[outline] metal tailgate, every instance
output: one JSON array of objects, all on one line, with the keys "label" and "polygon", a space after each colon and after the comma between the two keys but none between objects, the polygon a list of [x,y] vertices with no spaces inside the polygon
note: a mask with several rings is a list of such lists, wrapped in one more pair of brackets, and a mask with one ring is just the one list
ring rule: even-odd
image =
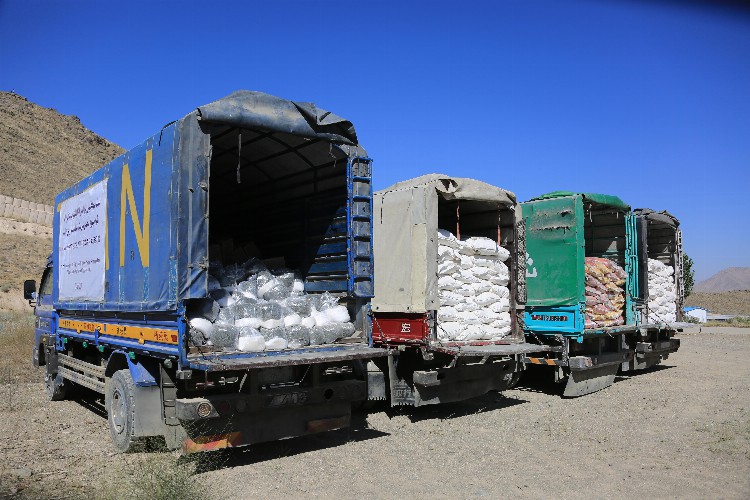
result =
[{"label": "metal tailgate", "polygon": [[385,356],[389,353],[386,349],[374,348],[364,345],[347,345],[345,346],[323,346],[315,348],[257,353],[203,354],[193,354],[188,356],[189,368],[210,371],[241,370],[262,368],[312,364],[360,359],[366,359]]}]

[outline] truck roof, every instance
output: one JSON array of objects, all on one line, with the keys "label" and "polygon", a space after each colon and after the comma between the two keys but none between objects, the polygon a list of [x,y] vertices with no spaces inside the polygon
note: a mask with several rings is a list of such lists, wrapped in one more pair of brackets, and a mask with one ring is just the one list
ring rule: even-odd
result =
[{"label": "truck roof", "polygon": [[680,223],[678,219],[667,211],[655,211],[651,209],[645,208],[639,208],[634,210],[635,213],[646,219],[651,220],[669,225],[674,227],[678,227]]},{"label": "truck roof", "polygon": [[496,202],[514,206],[517,202],[516,195],[512,192],[474,179],[455,177],[449,175],[434,173],[399,182],[375,193],[377,196],[388,192],[412,189],[430,184],[434,184],[437,191],[445,200],[466,200]]},{"label": "truck roof", "polygon": [[629,210],[630,206],[618,197],[613,195],[609,195],[596,193],[577,192],[569,191],[555,191],[553,192],[547,193],[528,200],[529,201],[533,201],[556,198],[567,197],[572,197],[578,195],[590,202],[602,205],[606,205],[624,210]]}]

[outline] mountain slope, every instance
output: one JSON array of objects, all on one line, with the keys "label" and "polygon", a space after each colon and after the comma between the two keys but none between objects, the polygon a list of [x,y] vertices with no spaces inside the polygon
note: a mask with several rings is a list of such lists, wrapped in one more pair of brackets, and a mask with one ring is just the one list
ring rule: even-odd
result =
[{"label": "mountain slope", "polygon": [[123,153],[123,149],[85,128],[77,117],[63,115],[54,110],[36,105],[18,94],[0,91],[0,194],[11,196],[48,205],[53,204],[54,198],[60,191],[76,182]]},{"label": "mountain slope", "polygon": [[739,290],[750,290],[750,267],[732,267],[723,270],[709,278],[695,284],[694,290],[696,292],[718,293]]},{"label": "mountain slope", "polygon": [[[121,148],[86,129],[76,117],[60,115],[57,111],[39,106],[16,94],[0,91],[0,194],[49,205],[53,204],[56,194],[110,161],[123,152]],[[0,311],[7,309],[30,310],[22,297],[22,284],[25,279],[39,280],[52,246],[51,228],[44,226],[0,217]]]}]

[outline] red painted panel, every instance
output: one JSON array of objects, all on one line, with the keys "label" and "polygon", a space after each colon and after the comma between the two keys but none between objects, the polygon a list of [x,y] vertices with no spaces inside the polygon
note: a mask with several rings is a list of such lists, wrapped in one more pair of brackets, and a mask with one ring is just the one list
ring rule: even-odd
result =
[{"label": "red painted panel", "polygon": [[377,313],[373,315],[373,323],[372,328],[374,345],[387,344],[405,344],[426,343],[429,336],[429,326],[426,314],[392,313]]}]

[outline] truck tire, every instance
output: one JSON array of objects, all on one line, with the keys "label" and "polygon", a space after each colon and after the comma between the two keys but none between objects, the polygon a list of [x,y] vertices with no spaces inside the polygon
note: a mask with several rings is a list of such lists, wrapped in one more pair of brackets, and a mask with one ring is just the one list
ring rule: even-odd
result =
[{"label": "truck tire", "polygon": [[517,386],[523,374],[522,372],[514,372],[511,377],[507,389],[511,389]]},{"label": "truck tire", "polygon": [[133,435],[134,429],[135,407],[135,388],[129,369],[116,371],[111,378],[107,380],[105,388],[105,405],[110,432],[117,451],[124,453],[133,451],[138,440]]}]

